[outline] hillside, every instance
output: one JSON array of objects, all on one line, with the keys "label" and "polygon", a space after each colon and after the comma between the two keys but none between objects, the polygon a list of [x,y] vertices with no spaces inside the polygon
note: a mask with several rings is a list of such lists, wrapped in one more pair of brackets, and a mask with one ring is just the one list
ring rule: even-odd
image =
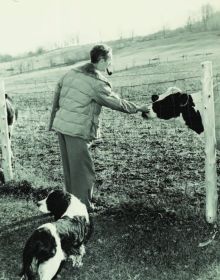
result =
[{"label": "hillside", "polygon": [[[188,59],[192,59],[201,56],[207,57],[205,56],[212,54],[218,54],[220,42],[220,31],[206,31],[195,33],[191,32],[175,33],[168,34],[164,37],[154,35],[151,36],[131,38],[127,39],[108,42],[109,45],[112,46],[114,54],[114,66],[115,70],[121,70],[136,66],[159,62]],[[0,65],[0,76],[8,76],[43,69],[54,68],[63,66],[72,65],[80,61],[89,59],[88,55],[92,45],[89,45],[70,47],[59,49],[40,55],[10,62],[2,63]]]}]

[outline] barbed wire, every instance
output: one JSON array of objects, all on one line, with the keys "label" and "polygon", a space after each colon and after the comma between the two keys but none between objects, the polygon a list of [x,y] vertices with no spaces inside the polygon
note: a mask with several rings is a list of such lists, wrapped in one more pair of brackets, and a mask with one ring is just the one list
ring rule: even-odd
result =
[{"label": "barbed wire", "polygon": [[[121,75],[117,75],[117,72],[116,75],[110,77],[112,78],[110,79],[114,78],[129,77],[147,76],[162,75],[167,75],[167,73],[163,72],[154,72],[150,73],[145,73],[131,74]],[[182,70],[183,71],[169,72],[169,76],[171,74],[177,74],[175,75],[186,73],[192,73],[192,71],[188,71]]]},{"label": "barbed wire", "polygon": [[[12,91],[10,90],[6,92],[10,95],[13,94],[23,95],[27,95],[30,94],[30,91],[26,92]],[[46,93],[52,93],[55,91],[53,90],[47,91],[43,90],[45,91],[35,91],[36,95],[38,93],[39,94],[48,92]]]},{"label": "barbed wire", "polygon": [[[178,81],[185,81],[191,79],[196,79],[200,78],[201,80],[201,76],[197,75],[198,76],[191,76],[182,78],[178,78],[170,80],[160,81],[155,82],[143,83],[128,85],[120,86],[116,86],[114,87],[120,90],[122,88],[132,88],[142,86],[149,86],[162,84],[171,83],[175,83]],[[10,94],[15,94],[26,95],[30,93],[30,91],[25,92],[23,91],[11,90],[7,90],[7,93]],[[39,94],[47,92],[48,93],[53,93],[54,91],[54,90],[47,86],[47,90],[34,91],[34,92]],[[47,84],[47,82],[43,81],[45,82],[41,82],[41,84]],[[135,75],[138,76],[140,75]],[[36,89],[36,86],[35,87]]]},{"label": "barbed wire", "polygon": [[169,80],[159,82],[158,80],[158,82],[144,83],[132,85],[120,86],[121,89],[121,87],[125,88],[129,88],[127,87],[131,88],[140,86],[144,86],[155,85],[159,84],[172,83],[176,83],[178,81],[184,81],[190,79],[201,78],[201,76],[190,76],[192,77],[177,78],[179,79]]},{"label": "barbed wire", "polygon": [[[21,133],[25,139],[25,132],[30,133],[26,130],[33,131],[39,131],[41,135],[47,131],[45,128],[48,121],[50,109],[48,109],[52,100],[52,96],[53,90],[49,89],[46,79],[44,81],[28,83],[33,85],[32,90],[30,87],[30,91],[18,91],[14,89],[10,89],[6,92],[10,94],[14,94],[19,111],[19,117],[20,121],[18,120],[20,127],[17,128],[17,134]],[[107,133],[108,128],[111,128],[106,137],[112,144],[111,155],[114,165],[109,175],[113,183],[115,184],[123,171],[120,168],[120,160],[117,155],[121,152],[121,145],[125,145],[125,140],[128,134],[133,134],[129,136],[137,140],[141,137],[139,131],[140,118],[135,121],[135,120],[125,114],[121,114],[120,119],[121,125],[118,129],[118,115],[114,113],[109,113],[109,109],[108,112],[104,112],[101,116],[101,120],[107,121],[111,122],[109,126],[105,128],[105,133]],[[201,82],[201,76],[197,75],[189,75],[191,76],[181,78],[171,79],[155,82],[140,83],[131,85],[119,86],[117,88],[121,97],[130,100],[145,102],[145,97],[150,97],[152,92],[150,88],[156,85],[163,85],[165,86],[170,83],[174,85],[179,82],[183,82],[183,88],[187,88],[188,84],[191,85],[191,81],[197,79]],[[149,128],[147,122],[144,128],[146,135],[151,135],[152,139],[155,143],[158,142],[158,139],[165,136],[167,132],[167,125],[162,122],[156,125],[154,132]],[[179,126],[175,120],[172,121],[172,135],[178,135]],[[216,74],[214,77],[214,88],[219,91],[220,74]],[[142,89],[141,94],[133,94],[133,89],[137,88],[142,87],[146,88],[146,93]],[[127,153],[125,160],[128,164],[133,161],[133,156],[138,156]],[[28,172],[28,167],[20,161],[18,167],[24,172]],[[128,182],[128,177],[123,178],[125,184]],[[194,92],[189,88],[186,92]],[[198,141],[192,137],[192,142]],[[133,127],[131,121],[137,125]],[[45,90],[42,89],[42,85],[45,85]],[[18,160],[20,155],[18,152],[17,156]],[[181,172],[179,171],[179,177]],[[30,92],[32,96],[29,95]]]}]

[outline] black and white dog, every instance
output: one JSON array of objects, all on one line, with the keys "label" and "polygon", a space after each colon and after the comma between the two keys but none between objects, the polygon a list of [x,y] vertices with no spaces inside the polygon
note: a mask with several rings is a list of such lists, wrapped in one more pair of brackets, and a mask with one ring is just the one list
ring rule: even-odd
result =
[{"label": "black and white dog", "polygon": [[28,280],[35,279],[35,275],[38,274],[40,280],[47,280],[54,279],[61,268],[63,261],[71,258],[73,266],[82,266],[82,258],[85,253],[85,249],[84,245],[88,240],[91,235],[92,228],[86,206],[77,198],[72,194],[59,190],[57,190],[50,193],[47,198],[38,202],[37,204],[40,211],[54,215],[56,221],[54,222],[44,224],[35,230],[27,241],[23,251],[23,267],[20,275],[22,279]]},{"label": "black and white dog", "polygon": [[157,118],[167,120],[173,118],[179,118],[180,122],[182,122],[198,134],[201,134],[204,130],[203,123],[201,115],[202,110],[201,106],[200,93],[191,94],[191,95],[184,93],[178,88],[174,87],[170,87],[164,94],[160,95],[151,95],[152,102],[149,106],[149,113],[142,113],[142,117],[149,119]]}]

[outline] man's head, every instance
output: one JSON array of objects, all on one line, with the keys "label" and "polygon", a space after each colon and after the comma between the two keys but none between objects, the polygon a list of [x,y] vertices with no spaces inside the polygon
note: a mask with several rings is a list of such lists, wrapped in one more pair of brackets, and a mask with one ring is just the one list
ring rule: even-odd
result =
[{"label": "man's head", "polygon": [[108,68],[111,64],[112,60],[112,49],[106,45],[104,44],[100,44],[102,45],[98,45],[94,46],[90,52],[91,63],[93,63],[96,67],[97,69],[101,71],[106,71],[107,69],[108,74],[110,74],[111,76],[110,70],[109,72]]}]

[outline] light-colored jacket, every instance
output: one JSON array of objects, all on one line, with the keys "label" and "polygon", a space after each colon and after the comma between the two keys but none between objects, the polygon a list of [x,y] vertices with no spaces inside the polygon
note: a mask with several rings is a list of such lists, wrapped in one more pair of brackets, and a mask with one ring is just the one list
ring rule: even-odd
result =
[{"label": "light-colored jacket", "polygon": [[111,109],[131,114],[137,112],[137,107],[135,104],[119,98],[112,90],[110,82],[102,75],[100,71],[96,70],[92,63],[88,63],[80,67],[71,70],[63,76],[56,86],[52,109],[49,126],[49,130],[54,130],[63,134],[82,138],[89,142],[96,139],[97,131],[99,124],[99,116],[103,105]]}]

